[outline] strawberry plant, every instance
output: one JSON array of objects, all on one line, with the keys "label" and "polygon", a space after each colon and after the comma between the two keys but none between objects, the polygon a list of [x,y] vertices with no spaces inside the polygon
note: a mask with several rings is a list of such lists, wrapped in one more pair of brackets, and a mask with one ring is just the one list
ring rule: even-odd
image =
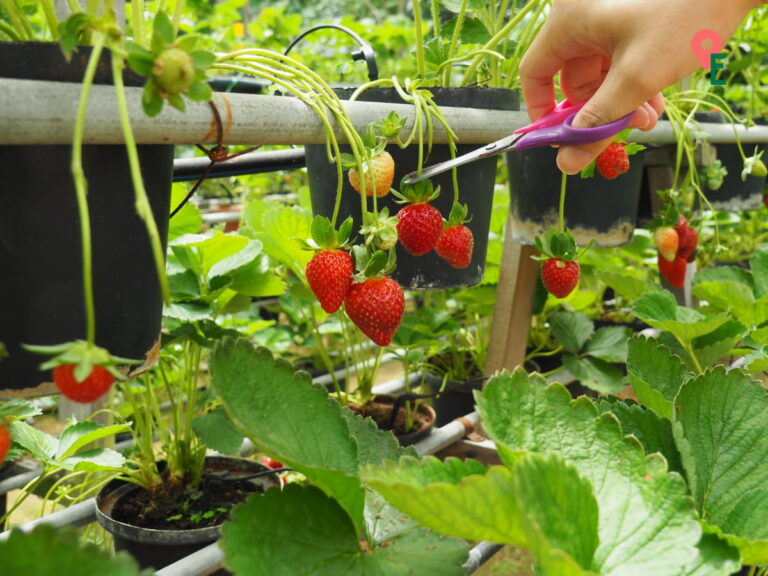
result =
[{"label": "strawberry plant", "polygon": [[0,413],[10,410],[20,417],[11,422],[9,428],[15,447],[41,464],[43,472],[23,487],[3,518],[7,529],[11,514],[31,495],[38,489],[44,490],[41,515],[49,505],[53,508],[57,504],[69,505],[94,496],[104,486],[125,468],[125,456],[109,448],[96,447],[98,441],[129,431],[129,424],[119,424],[104,426],[92,421],[70,421],[57,437],[39,430],[21,419],[37,413],[31,407],[11,404],[0,405]]},{"label": "strawberry plant", "polygon": [[[531,549],[538,569],[549,573],[626,574],[649,570],[658,575],[733,574],[744,564],[756,566],[766,563],[765,526],[749,520],[762,505],[762,483],[768,471],[763,455],[768,446],[761,433],[768,400],[765,390],[741,371],[718,368],[693,376],[671,352],[649,339],[636,336],[629,341],[629,375],[642,403],[650,399],[660,411],[611,397],[592,401],[582,397],[573,400],[560,384],[547,385],[541,377],[520,371],[496,375],[476,398],[487,431],[495,441],[504,466],[485,467],[472,461],[403,458],[364,469],[363,478],[400,510],[437,531],[471,539],[504,542]],[[437,497],[445,504],[438,509],[424,505]]]},{"label": "strawberry plant", "polygon": [[[224,565],[236,574],[285,572],[294,574],[322,570],[353,575],[373,572],[395,575],[413,573],[463,574],[467,551],[466,543],[458,539],[435,535],[395,510],[362,482],[359,471],[366,465],[415,454],[412,448],[401,448],[389,432],[379,431],[370,420],[355,415],[328,396],[326,391],[312,384],[306,374],[294,371],[287,363],[274,359],[266,349],[254,349],[246,340],[223,339],[211,357],[212,384],[228,413],[241,432],[251,439],[260,451],[302,473],[307,482],[253,496],[235,510],[231,520],[224,524],[220,544],[225,555]],[[270,405],[284,406],[282,410],[263,410]],[[309,419],[314,423],[311,428],[304,425]]]}]

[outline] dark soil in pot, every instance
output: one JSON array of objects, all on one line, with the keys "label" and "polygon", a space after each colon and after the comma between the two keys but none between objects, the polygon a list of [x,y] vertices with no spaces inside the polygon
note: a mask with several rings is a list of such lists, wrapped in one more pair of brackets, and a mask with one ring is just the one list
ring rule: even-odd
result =
[{"label": "dark soil in pot", "polygon": [[369,402],[361,406],[350,406],[351,410],[363,417],[370,417],[381,430],[391,430],[402,446],[406,446],[414,444],[429,435],[436,421],[435,410],[430,406],[422,402],[418,404],[417,410],[413,412],[413,425],[406,431],[406,407],[398,402],[398,410],[393,423],[392,416],[396,398],[388,395],[378,395]]},{"label": "dark soil in pot", "polygon": [[[196,491],[185,489],[180,485],[175,489],[150,492],[129,483],[114,481],[101,490],[97,498],[97,521],[113,535],[116,551],[125,550],[134,556],[143,568],[162,568],[218,540],[221,524],[227,519],[231,509],[252,494],[263,492],[279,482],[273,474],[251,479],[246,478],[270,469],[254,461],[222,457],[210,457],[206,460],[203,481]],[[215,574],[229,574],[223,570]]]},{"label": "dark soil in pot", "polygon": [[[439,289],[475,285],[483,279],[496,173],[497,159],[492,157],[458,168],[460,202],[468,205],[468,211],[472,218],[467,225],[474,235],[474,250],[472,260],[467,268],[457,269],[451,267],[433,251],[421,256],[412,256],[398,244],[397,249],[397,269],[391,276],[406,289],[417,290]],[[307,167],[313,212],[330,218],[333,212],[337,180],[335,164],[329,163],[325,145],[305,146]],[[519,108],[519,95],[511,90],[469,87],[465,88],[431,88],[436,103],[441,106],[470,107],[478,109],[515,110]],[[391,144],[386,148],[394,158],[396,167],[393,188],[398,189],[402,178],[408,173],[417,169],[418,159],[417,147],[413,144],[403,151],[397,145]],[[361,215],[360,197],[352,188],[345,174],[339,218],[339,223],[351,215],[355,220],[355,230],[359,227]],[[441,195],[432,203],[447,219],[453,202],[453,188],[451,172],[447,172],[432,178],[433,185],[441,187]],[[394,89],[377,89],[366,90],[357,100],[404,104]],[[424,160],[424,166],[450,159],[448,145],[434,145],[429,157]],[[388,207],[390,215],[395,215],[402,206],[394,202],[394,197],[390,194],[377,200],[379,208]],[[475,150],[479,144],[460,144],[457,151],[459,155]],[[354,88],[336,90],[342,100],[350,97]],[[342,152],[349,152],[348,147],[342,147]]]}]

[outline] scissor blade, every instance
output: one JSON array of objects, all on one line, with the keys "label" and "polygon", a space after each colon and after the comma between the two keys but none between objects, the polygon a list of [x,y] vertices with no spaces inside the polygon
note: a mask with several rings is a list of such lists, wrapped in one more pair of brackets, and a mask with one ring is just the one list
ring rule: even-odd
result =
[{"label": "scissor blade", "polygon": [[402,184],[411,184],[423,180],[452,169],[475,161],[480,159],[494,156],[503,152],[511,148],[517,140],[521,138],[524,134],[518,134],[506,137],[458,157],[424,168],[421,172],[415,171],[408,174],[402,180]]}]

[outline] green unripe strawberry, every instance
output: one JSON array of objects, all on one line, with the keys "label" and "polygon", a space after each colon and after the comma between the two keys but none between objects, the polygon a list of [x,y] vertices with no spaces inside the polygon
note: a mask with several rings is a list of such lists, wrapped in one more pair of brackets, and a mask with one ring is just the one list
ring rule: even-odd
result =
[{"label": "green unripe strawberry", "polygon": [[751,168],[751,175],[754,177],[765,177],[768,173],[768,169],[763,161],[758,159],[759,160],[755,161]]},{"label": "green unripe strawberry", "polygon": [[177,94],[186,93],[193,82],[194,78],[194,68],[192,58],[190,54],[179,48],[173,47],[169,47],[161,52],[154,61],[153,66],[153,74],[155,81],[162,92],[169,94]]}]

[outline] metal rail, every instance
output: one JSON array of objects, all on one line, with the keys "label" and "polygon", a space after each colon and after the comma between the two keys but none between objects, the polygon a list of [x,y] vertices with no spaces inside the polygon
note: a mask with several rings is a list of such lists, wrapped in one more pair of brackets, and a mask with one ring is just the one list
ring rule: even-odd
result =
[{"label": "metal rail", "polygon": [[[78,84],[9,79],[0,79],[0,91],[4,96],[0,112],[0,144],[66,144],[71,142],[80,88]],[[311,109],[295,98],[256,94],[216,93],[213,99],[225,120],[224,144],[321,144],[325,142],[325,131],[322,123]],[[211,143],[215,141],[212,113],[208,104],[189,102],[185,114],[167,106],[160,115],[149,119],[141,109],[141,88],[126,88],[130,115],[137,142],[141,144],[184,144]],[[445,118],[462,143],[485,143],[505,137],[529,122],[526,112],[442,107]],[[85,144],[120,144],[123,140],[116,107],[113,86],[93,86],[85,124]],[[405,104],[390,104],[367,102],[347,102],[345,107],[356,130],[362,132],[370,122],[381,119],[391,110],[408,119],[405,129],[410,130],[414,120],[413,106]],[[745,144],[768,142],[768,126],[740,127],[733,128],[730,124],[701,124],[700,128],[709,135],[709,141],[715,143],[735,142],[736,135]],[[652,132],[634,132],[631,137],[639,142],[658,144],[675,142],[675,136],[670,124],[662,120]],[[446,142],[446,134],[439,122],[434,124],[434,138],[437,143]],[[334,124],[337,137],[342,138],[339,127]]]}]

